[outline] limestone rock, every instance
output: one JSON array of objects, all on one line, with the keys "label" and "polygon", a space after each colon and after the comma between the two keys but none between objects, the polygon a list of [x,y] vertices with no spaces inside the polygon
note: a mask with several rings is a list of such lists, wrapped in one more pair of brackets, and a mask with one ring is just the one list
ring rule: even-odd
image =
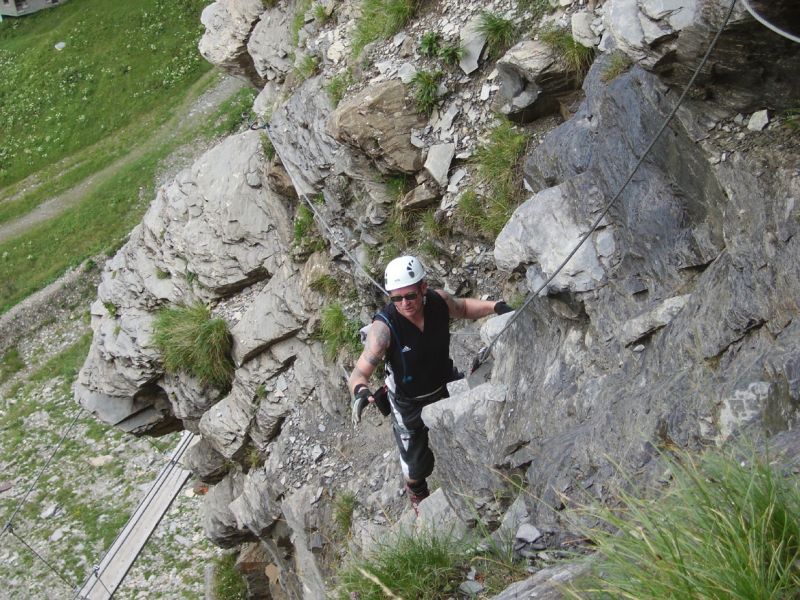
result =
[{"label": "limestone rock", "polygon": [[285,76],[293,67],[293,62],[291,57],[293,50],[291,36],[290,15],[283,7],[275,6],[264,11],[251,33],[247,42],[247,51],[252,58],[255,69],[262,78],[268,81],[282,81]]},{"label": "limestone rock", "polygon": [[463,72],[468,75],[478,69],[480,57],[486,42],[486,38],[484,34],[480,32],[480,28],[481,18],[479,14],[472,17],[467,23],[460,33],[460,46],[464,51],[459,61],[459,65]]},{"label": "limestone rock", "polygon": [[214,484],[220,481],[224,477],[228,470],[230,463],[225,457],[215,450],[209,442],[201,437],[196,443],[192,444],[182,457],[182,463],[188,470],[192,471],[193,475],[201,481],[210,484]]},{"label": "limestone rock", "polygon": [[621,341],[627,346],[633,344],[654,331],[668,324],[687,303],[691,295],[683,295],[667,299],[651,310],[627,322],[624,326],[621,335]]},{"label": "limestone rock", "polygon": [[238,526],[236,518],[230,508],[231,502],[241,495],[244,485],[244,477],[241,473],[231,472],[221,482],[211,488],[203,498],[201,513],[201,519],[205,534],[214,544],[224,548],[232,548],[244,542],[257,540],[256,536],[248,530]]},{"label": "limestone rock", "polygon": [[[521,265],[535,265],[538,272],[544,277],[550,276],[590,227],[589,221],[582,225],[577,222],[577,211],[570,208],[571,189],[558,186],[542,191],[522,204],[516,211],[496,239],[494,255],[498,267],[510,271]],[[551,289],[560,290],[585,291],[595,288],[603,279],[604,270],[600,262],[597,250],[590,238],[578,251],[572,259],[551,283]]]},{"label": "limestone rock", "polygon": [[381,170],[414,173],[422,167],[420,152],[410,141],[412,128],[421,126],[424,121],[416,111],[412,104],[406,101],[404,85],[397,79],[368,87],[339,105],[332,115],[328,124],[331,134],[339,140],[358,148],[371,158]]},{"label": "limestone rock", "polygon": [[231,512],[236,520],[237,529],[249,530],[259,537],[264,537],[282,515],[279,505],[275,501],[276,494],[263,470],[253,470],[245,476],[241,494],[229,504]]},{"label": "limestone rock", "polygon": [[591,12],[585,11],[580,11],[572,14],[571,19],[571,26],[572,36],[574,40],[587,47],[591,48],[600,43],[600,36],[595,33],[591,27],[595,17]]},{"label": "limestone rock", "polygon": [[247,41],[254,24],[264,9],[261,0],[217,0],[203,10],[200,20],[206,29],[198,45],[200,53],[213,64],[250,77],[255,81],[261,82],[254,68],[252,59],[247,50]]},{"label": "limestone rock", "polygon": [[498,61],[496,66],[500,82],[500,94],[494,99],[497,109],[514,121],[526,123],[557,111],[559,97],[577,88],[579,82],[564,62],[558,59],[549,46],[540,41],[526,40],[514,46]]},{"label": "limestone rock", "polygon": [[424,166],[426,170],[434,180],[441,187],[446,187],[448,180],[448,174],[451,162],[455,154],[455,144],[449,143],[444,144],[439,144],[432,146],[429,150],[427,158]]},{"label": "limestone rock", "polygon": [[430,183],[423,183],[406,194],[401,200],[399,205],[402,210],[418,210],[429,206],[435,203],[439,196],[436,186]]},{"label": "limestone rock", "polygon": [[563,596],[563,588],[571,582],[589,573],[591,569],[591,563],[587,561],[576,561],[542,569],[527,579],[513,583],[499,594],[492,597],[492,600],[520,600],[524,599],[549,600],[561,600]]}]

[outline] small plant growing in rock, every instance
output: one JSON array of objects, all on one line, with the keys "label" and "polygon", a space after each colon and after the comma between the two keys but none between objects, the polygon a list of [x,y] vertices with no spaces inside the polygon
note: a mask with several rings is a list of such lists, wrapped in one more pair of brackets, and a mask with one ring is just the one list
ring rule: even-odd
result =
[{"label": "small plant growing in rock", "polygon": [[215,563],[213,587],[213,597],[219,600],[243,600],[247,598],[247,584],[241,573],[235,569],[237,554],[227,554],[215,559]]},{"label": "small plant growing in rock", "polygon": [[333,362],[342,351],[354,357],[360,352],[361,347],[359,333],[361,326],[359,322],[346,316],[341,304],[337,302],[330,305],[323,310],[320,323],[321,329],[321,338],[323,342],[326,357]]},{"label": "small plant growing in rock", "polygon": [[517,3],[517,8],[519,13],[529,13],[534,21],[539,21],[544,16],[552,12],[553,8],[549,0],[519,0]]},{"label": "small plant growing in rock", "polygon": [[171,276],[169,272],[158,268],[156,270],[156,277],[161,280],[169,279]]},{"label": "small plant growing in rock", "polygon": [[312,0],[299,0],[298,4],[296,5],[290,26],[290,34],[294,48],[297,47],[299,43],[299,34],[305,23],[307,13],[311,7]]},{"label": "small plant growing in rock", "polygon": [[352,520],[356,502],[356,498],[354,492],[344,492],[337,495],[334,501],[333,514],[334,521],[342,534],[348,535],[352,525]]},{"label": "small plant growing in rock", "polygon": [[318,56],[313,54],[306,54],[299,63],[296,68],[296,73],[301,80],[305,80],[313,76],[318,72],[320,65],[320,61]]},{"label": "small plant growing in rock", "polygon": [[616,51],[611,54],[609,61],[601,74],[601,78],[603,81],[608,83],[626,71],[632,66],[633,62],[627,55],[620,51]]},{"label": "small plant growing in rock", "polygon": [[118,314],[118,310],[116,306],[113,302],[109,301],[103,301],[103,305],[110,317],[116,318]]},{"label": "small plant growing in rock", "polygon": [[319,3],[314,6],[314,17],[317,22],[321,24],[327,23],[330,19],[332,15],[328,11],[324,5]]},{"label": "small plant growing in rock", "polygon": [[229,390],[235,366],[231,358],[232,340],[227,323],[222,318],[212,318],[210,310],[204,304],[198,303],[191,306],[178,306],[162,308],[157,314],[154,323],[153,343],[163,356],[165,370],[170,373],[186,372],[196,377],[205,385],[211,385],[223,391]]},{"label": "small plant growing in rock", "polygon": [[277,4],[277,0],[261,0],[262,4],[262,6],[266,9],[275,7]]},{"label": "small plant growing in rock", "polygon": [[270,138],[266,133],[261,133],[261,143],[262,149],[267,160],[270,161],[275,157],[276,153],[275,149]]},{"label": "small plant growing in rock", "polygon": [[352,74],[349,68],[344,71],[332,77],[327,84],[326,89],[334,107],[338,106],[347,89],[353,82]]},{"label": "small plant growing in rock", "polygon": [[376,40],[388,38],[402,29],[416,12],[417,4],[416,0],[364,0],[361,4],[361,16],[358,20],[355,29],[352,47],[353,56],[358,57],[366,45]]},{"label": "small plant growing in rock", "polygon": [[550,27],[539,32],[539,37],[542,42],[549,46],[554,53],[564,64],[568,72],[572,74],[577,78],[582,78],[588,68],[591,64],[594,54],[593,50],[576,41],[567,30]]},{"label": "small plant growing in rock", "polygon": [[311,289],[330,297],[336,296],[340,292],[341,287],[338,281],[332,276],[328,274],[321,275],[310,283]]},{"label": "small plant growing in rock", "polygon": [[514,23],[510,20],[489,11],[482,11],[478,27],[478,31],[486,37],[486,45],[490,56],[494,59],[498,58],[514,43],[517,33]]},{"label": "small plant growing in rock", "polygon": [[2,359],[0,359],[0,384],[4,383],[16,373],[24,369],[26,365],[19,352],[18,348],[12,347],[3,354]]},{"label": "small plant growing in rock", "polygon": [[424,33],[420,41],[419,48],[421,55],[430,58],[437,56],[440,50],[440,37],[438,33],[433,31]]},{"label": "small plant growing in rock", "polygon": [[458,64],[464,55],[464,48],[457,43],[451,43],[440,48],[439,55],[445,64],[452,66]]},{"label": "small plant growing in rock", "polygon": [[418,71],[411,82],[414,89],[414,94],[417,110],[429,116],[438,102],[438,85],[443,73],[439,71]]}]

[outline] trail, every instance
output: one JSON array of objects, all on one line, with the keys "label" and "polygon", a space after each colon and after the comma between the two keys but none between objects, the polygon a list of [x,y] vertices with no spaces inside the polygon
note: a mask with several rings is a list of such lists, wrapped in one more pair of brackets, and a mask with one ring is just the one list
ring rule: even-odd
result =
[{"label": "trail", "polygon": [[57,216],[79,203],[85,195],[103,184],[125,168],[141,158],[146,154],[161,145],[180,136],[214,113],[219,106],[247,84],[243,80],[230,76],[222,77],[220,82],[203,94],[197,94],[209,84],[211,78],[218,76],[218,71],[211,70],[198,80],[189,90],[186,97],[173,116],[158,129],[155,134],[141,144],[131,149],[129,153],[88,177],[72,188],[42,203],[28,213],[18,218],[0,225],[0,243],[21,235],[34,226]]}]

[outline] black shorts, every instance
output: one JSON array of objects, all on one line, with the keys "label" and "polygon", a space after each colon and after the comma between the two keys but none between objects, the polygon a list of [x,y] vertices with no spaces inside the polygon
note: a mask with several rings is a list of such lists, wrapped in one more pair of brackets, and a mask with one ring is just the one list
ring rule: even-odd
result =
[{"label": "black shorts", "polygon": [[434,466],[434,456],[428,445],[428,428],[423,422],[421,414],[424,407],[437,401],[446,396],[446,388],[443,387],[442,392],[422,401],[401,397],[389,392],[389,400],[391,407],[394,436],[400,453],[401,466],[405,477],[411,480],[420,481],[425,479],[432,473]]}]

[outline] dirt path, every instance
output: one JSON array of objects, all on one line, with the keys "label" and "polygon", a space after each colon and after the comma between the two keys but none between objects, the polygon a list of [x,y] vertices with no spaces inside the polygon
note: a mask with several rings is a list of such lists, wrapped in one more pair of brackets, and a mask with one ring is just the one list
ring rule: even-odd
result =
[{"label": "dirt path", "polygon": [[89,192],[107,181],[121,170],[160,145],[178,137],[210,116],[226,100],[247,84],[238,78],[224,75],[217,84],[198,97],[197,93],[207,85],[211,79],[218,76],[218,72],[213,70],[207,73],[191,87],[185,99],[172,118],[162,125],[157,132],[142,144],[131,149],[129,153],[101,170],[91,175],[74,187],[59,195],[42,203],[30,212],[16,219],[0,225],[0,244],[19,235],[35,225],[55,217],[76,204]]}]

